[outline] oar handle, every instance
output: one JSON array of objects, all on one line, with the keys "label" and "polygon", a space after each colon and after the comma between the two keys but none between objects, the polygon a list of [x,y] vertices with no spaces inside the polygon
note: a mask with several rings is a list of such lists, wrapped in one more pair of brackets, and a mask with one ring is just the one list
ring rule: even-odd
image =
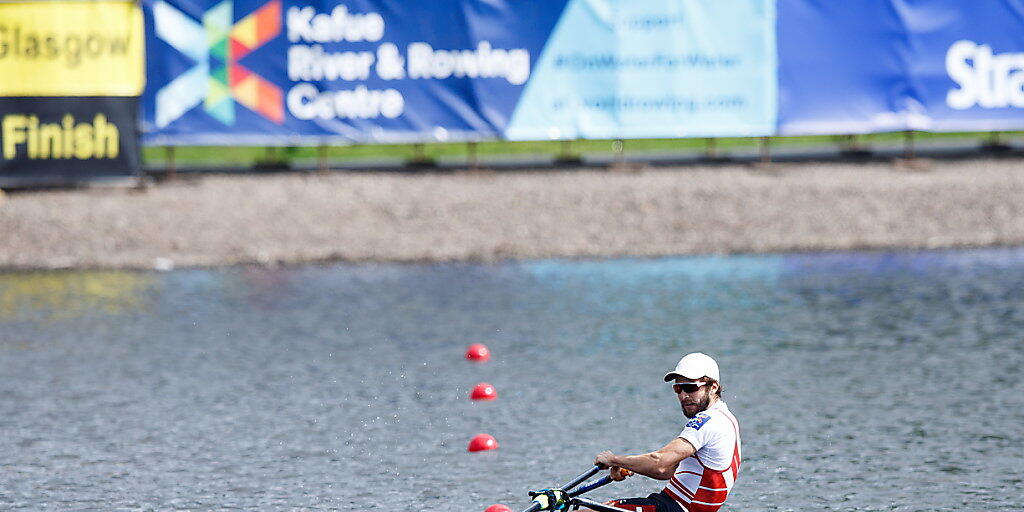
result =
[{"label": "oar handle", "polygon": [[[568,494],[568,497],[572,498],[590,492],[615,481],[609,476],[605,476],[598,480],[583,486]],[[625,476],[629,476],[633,474],[631,471],[624,469],[619,469]]]}]

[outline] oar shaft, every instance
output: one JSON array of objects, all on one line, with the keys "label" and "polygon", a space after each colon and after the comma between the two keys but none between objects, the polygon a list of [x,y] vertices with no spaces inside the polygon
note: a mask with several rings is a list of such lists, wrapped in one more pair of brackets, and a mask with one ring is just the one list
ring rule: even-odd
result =
[{"label": "oar shaft", "polygon": [[562,486],[561,489],[567,492],[574,487],[593,476],[602,469],[596,465],[586,472],[580,475],[568,483]]},{"label": "oar shaft", "polygon": [[542,504],[535,501],[535,502],[532,503],[530,507],[524,510],[523,512],[536,512],[541,509],[542,505]]},{"label": "oar shaft", "polygon": [[574,497],[590,492],[594,490],[610,483],[614,480],[609,476],[606,476],[596,481],[583,486],[575,490],[568,494],[568,497]]}]

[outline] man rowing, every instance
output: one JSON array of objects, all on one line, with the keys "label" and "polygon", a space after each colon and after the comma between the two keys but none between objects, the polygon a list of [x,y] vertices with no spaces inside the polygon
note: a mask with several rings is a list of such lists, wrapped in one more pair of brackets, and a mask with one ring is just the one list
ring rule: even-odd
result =
[{"label": "man rowing", "polygon": [[738,423],[722,399],[719,369],[714,359],[702,353],[692,353],[683,357],[672,371],[664,375],[664,380],[671,383],[684,414],[688,420],[680,434],[659,450],[639,455],[617,455],[608,450],[596,455],[595,464],[603,468],[610,468],[611,479],[622,480],[628,473],[621,470],[627,470],[660,480],[668,480],[666,487],[660,493],[652,493],[648,497],[615,500],[607,503],[620,508],[643,512],[715,512],[723,505],[738,475],[741,457],[741,447]]}]

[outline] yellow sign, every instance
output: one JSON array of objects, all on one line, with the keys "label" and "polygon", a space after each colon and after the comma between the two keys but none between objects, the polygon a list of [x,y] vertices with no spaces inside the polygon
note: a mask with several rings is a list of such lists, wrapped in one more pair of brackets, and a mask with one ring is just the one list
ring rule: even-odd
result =
[{"label": "yellow sign", "polygon": [[132,1],[38,1],[34,2],[0,2],[0,96],[140,96],[144,85],[144,35],[142,10]]},{"label": "yellow sign", "polygon": [[28,159],[69,159],[73,157],[81,160],[96,158],[117,158],[119,154],[119,142],[120,134],[117,126],[108,120],[101,112],[93,118],[92,123],[78,122],[72,114],[66,114],[60,123],[41,123],[39,117],[32,115],[4,115],[0,120],[0,137],[3,159],[12,160],[19,156],[19,150],[24,147]]}]

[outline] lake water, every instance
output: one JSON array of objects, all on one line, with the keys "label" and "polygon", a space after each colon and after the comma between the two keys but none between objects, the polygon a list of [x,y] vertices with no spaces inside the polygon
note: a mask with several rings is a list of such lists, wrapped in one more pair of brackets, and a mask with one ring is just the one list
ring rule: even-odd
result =
[{"label": "lake water", "polygon": [[[721,365],[726,400],[742,424],[745,461],[726,510],[1020,511],[1024,505],[1024,249],[966,251],[862,253],[423,265],[344,265],[279,269],[239,268],[166,272],[0,273],[0,510],[285,510],[480,511],[495,502],[520,510],[528,504],[527,490],[560,484],[586,469],[601,449],[633,454],[661,447],[678,433],[684,420],[662,376],[685,353],[698,350],[714,355]],[[646,494],[661,489],[660,482],[636,477],[593,493],[593,499]],[[500,450],[467,454],[469,437],[482,431],[497,437]],[[493,361],[479,365],[463,360],[463,350],[473,341],[488,344]],[[490,382],[500,394],[496,402],[474,403],[466,397],[476,382]]]}]

